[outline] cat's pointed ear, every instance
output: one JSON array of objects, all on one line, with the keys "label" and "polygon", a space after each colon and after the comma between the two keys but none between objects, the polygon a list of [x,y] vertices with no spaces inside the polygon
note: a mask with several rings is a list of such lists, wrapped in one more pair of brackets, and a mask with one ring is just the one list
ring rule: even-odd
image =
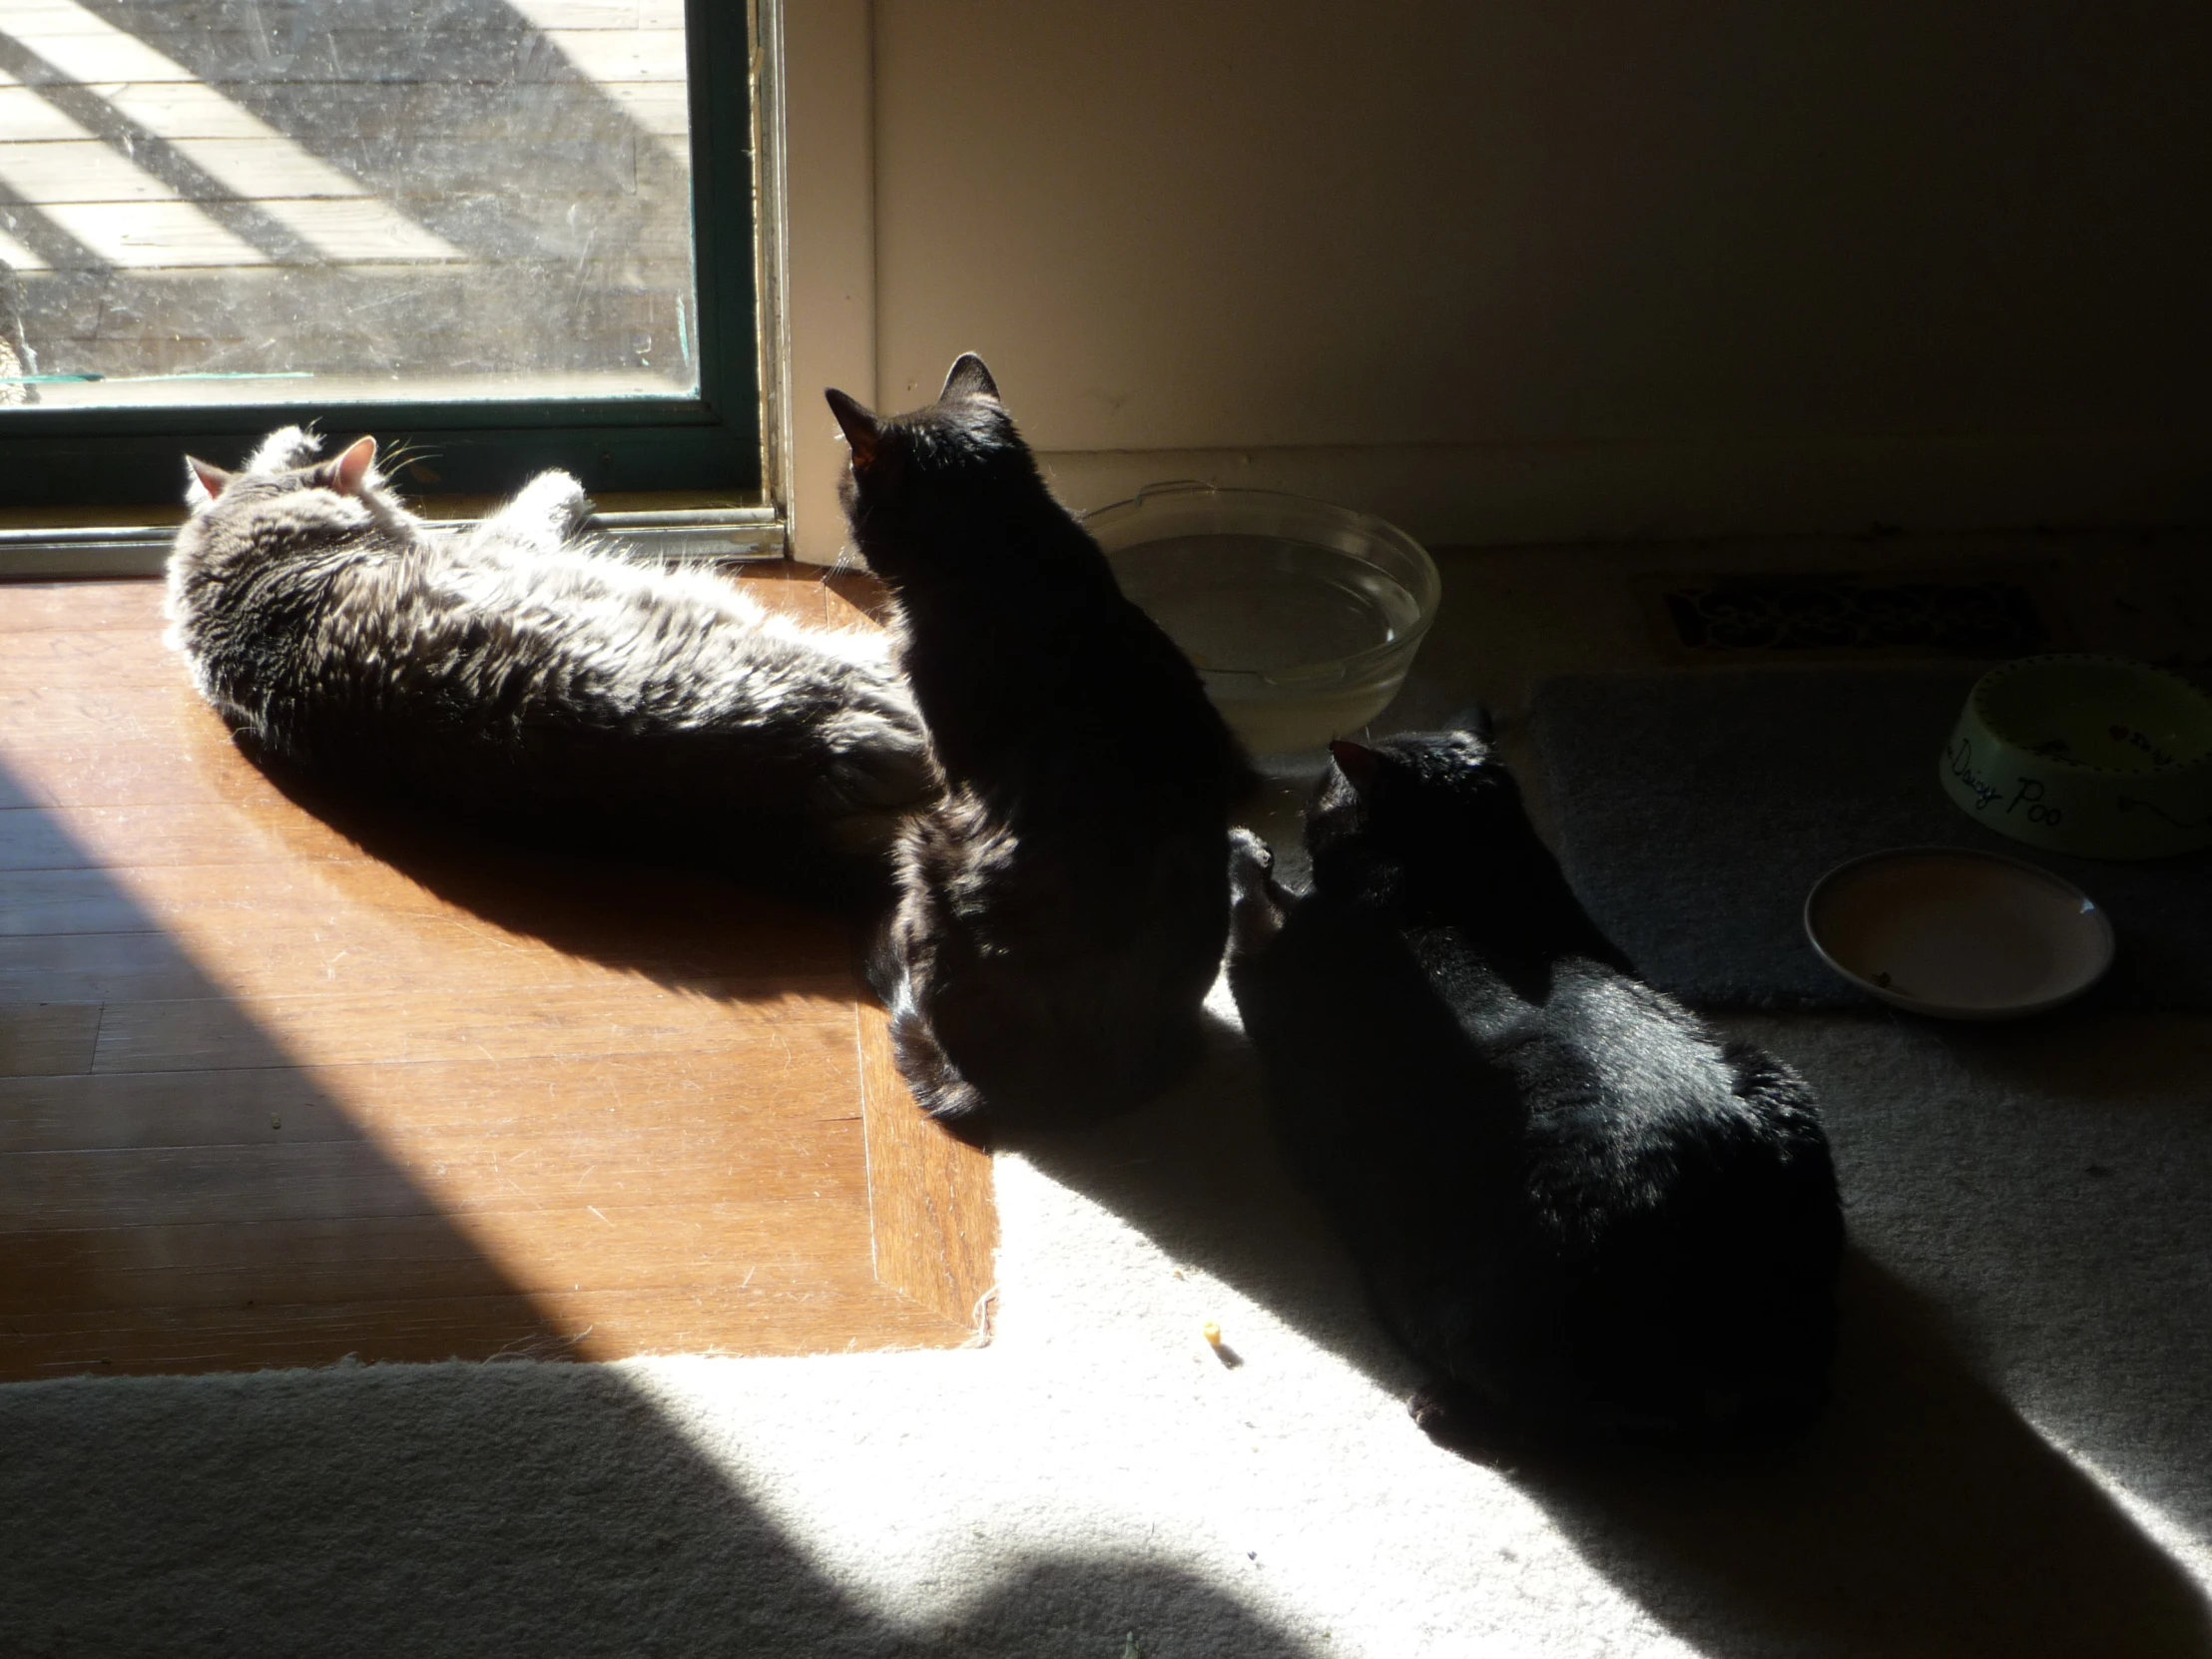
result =
[{"label": "cat's pointed ear", "polygon": [[830,387],[825,395],[846,439],[854,469],[864,470],[874,461],[882,432],[882,422],[855,399],[838,390]]},{"label": "cat's pointed ear", "polygon": [[1372,790],[1379,769],[1377,756],[1373,750],[1351,740],[1339,739],[1330,743],[1330,751],[1337,768],[1358,795],[1365,799]]},{"label": "cat's pointed ear", "polygon": [[999,399],[998,389],[985,363],[977,353],[967,352],[960,355],[951,366],[939,396],[939,401],[968,400],[979,398]]},{"label": "cat's pointed ear", "polygon": [[186,461],[188,472],[187,499],[189,505],[198,506],[218,499],[235,477],[234,473],[188,455]]},{"label": "cat's pointed ear", "polygon": [[1448,729],[1465,733],[1476,739],[1486,748],[1494,742],[1494,719],[1488,708],[1481,704],[1472,704],[1461,710],[1447,722]]},{"label": "cat's pointed ear", "polygon": [[326,466],[331,478],[331,487],[341,494],[351,496],[358,494],[375,461],[377,448],[374,436],[363,435]]}]

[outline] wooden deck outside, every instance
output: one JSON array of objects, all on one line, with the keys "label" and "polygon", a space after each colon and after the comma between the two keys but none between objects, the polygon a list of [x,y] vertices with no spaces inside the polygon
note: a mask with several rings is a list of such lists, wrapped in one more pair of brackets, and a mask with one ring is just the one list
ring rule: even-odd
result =
[{"label": "wooden deck outside", "polygon": [[[376,840],[381,857],[286,797],[240,757],[159,639],[157,584],[0,586],[0,1379],[528,1354],[602,1359],[654,1352],[792,1353],[968,1342],[996,1239],[987,1161],[921,1120],[890,1067],[882,1016],[856,985],[847,930],[709,880],[401,833]],[[801,615],[851,614],[818,581],[762,580],[758,590]]]},{"label": "wooden deck outside", "polygon": [[0,259],[21,274],[24,337],[37,356],[44,405],[688,393],[695,381],[686,46],[678,0],[10,0],[0,7]]}]

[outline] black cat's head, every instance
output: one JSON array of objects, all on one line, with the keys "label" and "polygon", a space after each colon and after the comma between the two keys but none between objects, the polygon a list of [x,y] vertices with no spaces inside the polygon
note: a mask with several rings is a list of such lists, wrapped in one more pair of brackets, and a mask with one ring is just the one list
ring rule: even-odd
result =
[{"label": "black cat's head", "polygon": [[1002,546],[1007,520],[1046,510],[1058,513],[981,357],[965,352],[955,361],[935,402],[897,416],[878,416],[838,389],[825,393],[849,448],[849,468],[839,490],[859,549],[879,575],[896,582],[916,559],[989,558]]},{"label": "black cat's head", "polygon": [[1527,818],[1518,785],[1495,755],[1486,728],[1397,735],[1369,746],[1343,739],[1331,744],[1332,762],[1307,809],[1307,842],[1318,862],[1335,849],[1357,843],[1381,851],[1468,851],[1497,842],[1501,835],[1527,833]]}]

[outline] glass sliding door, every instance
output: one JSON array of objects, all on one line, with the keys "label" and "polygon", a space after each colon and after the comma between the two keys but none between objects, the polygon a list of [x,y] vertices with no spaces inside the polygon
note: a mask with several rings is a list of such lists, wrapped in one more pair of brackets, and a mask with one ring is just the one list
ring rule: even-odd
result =
[{"label": "glass sliding door", "polygon": [[594,490],[696,490],[756,501],[762,480],[747,9],[682,0],[5,0],[0,19],[0,505],[175,501],[183,447],[228,460],[270,426],[310,418],[335,435],[364,429],[418,451],[403,481],[414,490],[461,495],[509,488],[537,466],[566,464]]}]

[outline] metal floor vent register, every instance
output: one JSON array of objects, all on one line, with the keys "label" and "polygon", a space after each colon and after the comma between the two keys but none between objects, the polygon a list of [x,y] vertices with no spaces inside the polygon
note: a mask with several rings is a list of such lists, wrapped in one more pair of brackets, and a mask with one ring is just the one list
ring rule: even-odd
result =
[{"label": "metal floor vent register", "polygon": [[1758,658],[1793,661],[1935,656],[2009,658],[2074,646],[2061,612],[2036,576],[2014,572],[1937,575],[1813,575],[1742,574],[1708,577],[1658,576],[1643,583],[1645,601],[1669,654],[1686,661]]}]

